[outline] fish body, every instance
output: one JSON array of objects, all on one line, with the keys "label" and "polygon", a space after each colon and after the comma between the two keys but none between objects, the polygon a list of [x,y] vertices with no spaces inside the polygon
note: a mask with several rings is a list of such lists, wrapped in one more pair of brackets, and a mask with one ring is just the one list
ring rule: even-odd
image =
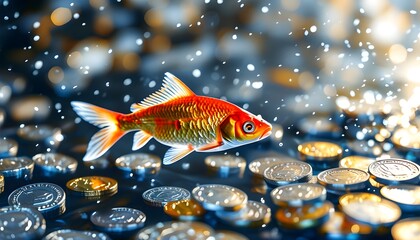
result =
[{"label": "fish body", "polygon": [[171,74],[167,72],[162,88],[145,99],[140,103],[134,103],[131,107],[132,113],[128,114],[119,113],[86,103],[74,101],[71,103],[76,113],[83,119],[101,128],[99,132],[94,135],[89,143],[84,161],[95,159],[102,155],[127,132],[136,131],[132,149],[137,150],[144,146],[150,139],[154,138],[161,143],[172,147],[165,153],[163,164],[170,164],[181,159],[193,151],[206,152],[226,150],[235,147],[260,140],[270,135],[271,131],[271,125],[260,117],[248,112],[229,102],[214,98],[196,95],[180,80]]}]

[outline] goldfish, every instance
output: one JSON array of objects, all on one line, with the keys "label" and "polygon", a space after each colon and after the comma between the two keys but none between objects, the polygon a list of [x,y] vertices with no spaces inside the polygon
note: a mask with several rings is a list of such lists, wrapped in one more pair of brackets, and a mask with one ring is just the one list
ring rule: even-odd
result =
[{"label": "goldfish", "polygon": [[221,151],[262,140],[270,135],[272,126],[259,115],[257,116],[227,101],[210,97],[197,95],[178,78],[167,72],[160,89],[149,96],[139,103],[132,104],[130,108],[131,113],[125,114],[113,111],[87,103],[78,101],[71,102],[74,111],[84,120],[100,128],[98,132],[93,135],[89,143],[83,160],[87,161],[95,159],[101,156],[107,151],[123,136],[129,132],[135,131],[132,150],[136,151],[144,146],[153,138],[159,142],[170,147],[163,157],[163,164],[167,165],[178,161],[194,151],[201,152],[208,152]]}]

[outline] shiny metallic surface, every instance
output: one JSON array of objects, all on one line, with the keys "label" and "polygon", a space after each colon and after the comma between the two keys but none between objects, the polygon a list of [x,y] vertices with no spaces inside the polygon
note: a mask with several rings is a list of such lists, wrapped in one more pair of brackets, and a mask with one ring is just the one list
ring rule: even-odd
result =
[{"label": "shiny metallic surface", "polygon": [[229,211],[237,211],[245,207],[248,200],[247,194],[241,190],[237,188],[225,185],[215,184],[207,184],[205,185],[200,185],[192,190],[192,195],[196,201],[202,204],[205,209],[211,211],[222,211],[220,210]]},{"label": "shiny metallic surface", "polygon": [[416,184],[420,182],[420,166],[414,162],[402,159],[394,159],[384,159],[378,160],[369,165],[369,172],[374,180],[382,184],[394,184],[411,183]]},{"label": "shiny metallic surface", "polygon": [[310,164],[303,162],[293,161],[291,162],[285,162],[270,166],[264,172],[264,180],[269,184],[273,186],[278,186],[285,185],[298,182],[308,182],[312,177],[312,168]]},{"label": "shiny metallic surface", "polygon": [[40,167],[41,168],[45,170],[43,171],[54,173],[59,173],[63,174],[68,173],[73,173],[76,171],[78,163],[77,160],[69,156],[63,155],[65,154],[53,153],[45,153],[41,154],[38,154],[32,157],[33,161],[34,160],[36,166]]},{"label": "shiny metallic surface", "polygon": [[0,208],[0,239],[37,239],[41,237],[45,232],[46,226],[46,222],[41,213],[36,210],[32,208],[15,206],[9,206]]},{"label": "shiny metallic surface", "polygon": [[90,221],[97,227],[102,230],[109,232],[118,232],[131,231],[143,227],[145,223],[146,219],[146,215],[141,211],[136,209],[123,207],[117,207],[107,210],[99,210],[92,213],[90,217]]},{"label": "shiny metallic surface", "polygon": [[400,184],[401,185],[389,186],[385,186],[380,189],[380,192],[383,197],[396,203],[399,205],[403,212],[420,212],[420,186],[416,185]]},{"label": "shiny metallic surface", "polygon": [[161,167],[161,159],[156,156],[151,154],[137,153],[134,153],[125,155],[118,157],[115,161],[115,165],[120,169],[127,172],[132,173],[139,175],[153,175],[158,173]]},{"label": "shiny metallic surface", "polygon": [[288,207],[286,206],[295,207],[301,207],[308,204],[313,204],[325,201],[327,196],[327,191],[322,185],[310,183],[294,183],[296,184],[291,184],[283,186],[278,187],[272,190],[270,194],[272,201],[277,205],[281,207]]},{"label": "shiny metallic surface", "polygon": [[329,190],[336,191],[343,191],[343,192],[347,191],[362,190],[367,188],[370,175],[365,171],[353,168],[334,168],[326,170],[319,173],[317,177],[320,184],[324,186]]},{"label": "shiny metallic surface", "polygon": [[179,187],[167,186],[160,186],[162,187],[157,187],[149,189],[143,192],[142,196],[145,202],[153,206],[161,207],[165,206],[165,204],[169,202],[174,201],[189,199],[191,198],[191,193],[187,190],[183,188]]}]

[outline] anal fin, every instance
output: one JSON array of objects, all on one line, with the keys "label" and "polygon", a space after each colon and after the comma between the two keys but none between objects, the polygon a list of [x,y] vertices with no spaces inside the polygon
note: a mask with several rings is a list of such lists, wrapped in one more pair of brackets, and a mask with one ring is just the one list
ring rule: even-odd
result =
[{"label": "anal fin", "polygon": [[183,158],[189,154],[194,151],[194,147],[193,149],[192,146],[187,146],[184,148],[177,148],[173,147],[168,150],[165,154],[163,161],[163,163],[164,165],[168,165],[174,163]]},{"label": "anal fin", "polygon": [[145,145],[147,144],[147,143],[153,136],[143,131],[137,131],[139,132],[135,133],[133,143],[132,149],[133,151],[137,150],[141,148]]}]

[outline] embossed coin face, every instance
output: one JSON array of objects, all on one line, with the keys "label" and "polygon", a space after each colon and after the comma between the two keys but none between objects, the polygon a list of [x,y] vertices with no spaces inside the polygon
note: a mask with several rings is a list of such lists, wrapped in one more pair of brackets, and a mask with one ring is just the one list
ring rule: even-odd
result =
[{"label": "embossed coin face", "polygon": [[192,220],[200,218],[204,215],[206,211],[205,210],[198,202],[192,199],[185,199],[187,200],[183,200],[168,202],[164,207],[164,212],[170,216],[176,219],[185,220]]},{"label": "embossed coin face", "polygon": [[269,167],[283,162],[298,161],[297,159],[294,159],[287,156],[280,156],[276,157],[269,157],[259,158],[252,161],[248,166],[249,170],[256,176],[261,177],[263,177],[264,171]]},{"label": "embossed coin face", "polygon": [[394,203],[378,196],[370,193],[349,193],[344,195],[339,198],[339,203],[342,208],[343,212],[350,218],[355,221],[377,227],[378,226],[389,226],[400,218],[401,214],[401,209]]},{"label": "embossed coin face", "polygon": [[192,194],[195,200],[202,204],[202,205],[206,210],[215,211],[225,210],[226,211],[236,211],[241,209],[245,206],[248,199],[247,195],[241,190],[237,188],[226,185],[214,184],[208,184],[204,185],[199,185],[193,189]]},{"label": "embossed coin face", "polygon": [[264,173],[264,178],[267,183],[271,185],[277,186],[284,185],[296,182],[307,182],[311,179],[312,175],[312,167],[308,163],[296,161],[290,162],[285,162],[273,165],[266,169]]},{"label": "embossed coin face", "polygon": [[370,177],[368,173],[362,170],[351,168],[335,168],[331,169],[325,170],[318,174],[318,182],[325,187],[330,190],[344,191],[359,190],[366,188],[368,182]]},{"label": "embossed coin face", "polygon": [[292,184],[278,187],[272,190],[270,194],[272,201],[277,205],[283,207],[291,206],[292,207],[300,207],[307,204],[312,204],[324,201],[326,198],[327,193],[325,187],[318,184],[306,183],[298,183],[296,184]]},{"label": "embossed coin face", "polygon": [[41,213],[36,210],[32,208],[15,206],[9,206],[0,208],[0,239],[37,239],[41,237],[44,233],[46,228],[46,223]]},{"label": "embossed coin face", "polygon": [[190,199],[191,195],[189,191],[183,188],[170,186],[160,186],[162,187],[157,187],[146,190],[142,195],[145,202],[153,206],[163,207],[166,203],[173,201],[177,201],[181,200]]},{"label": "embossed coin face", "polygon": [[0,139],[0,157],[12,157],[16,156],[18,150],[18,146],[17,142],[11,139]]},{"label": "embossed coin face", "polygon": [[38,154],[33,157],[33,159],[36,165],[40,167],[46,171],[61,173],[74,173],[76,170],[78,164],[76,160],[72,157],[57,153],[41,153],[43,154]]},{"label": "embossed coin face", "polygon": [[94,196],[99,196],[115,194],[118,189],[118,185],[117,181],[111,178],[99,176],[89,176],[85,177],[76,178],[71,180],[66,183],[66,187],[73,192],[85,196],[89,197]]},{"label": "embossed coin face", "polygon": [[363,156],[353,155],[344,158],[340,160],[339,165],[339,167],[346,168],[354,168],[362,170],[368,172],[368,169],[369,165],[375,161],[375,159]]},{"label": "embossed coin face", "polygon": [[302,160],[320,160],[325,161],[332,160],[330,161],[337,160],[342,157],[342,148],[338,145],[330,142],[314,141],[312,142],[307,142],[303,143],[298,146],[298,151]]},{"label": "embossed coin face", "polygon": [[123,207],[117,207],[109,210],[99,211],[94,212],[90,217],[91,222],[97,227],[103,230],[111,232],[117,232],[128,231],[136,229],[143,227],[146,220],[146,215],[141,211],[136,209]]},{"label": "embossed coin face", "polygon": [[403,219],[394,224],[391,230],[391,232],[393,239],[397,240],[420,239],[420,218],[416,217],[417,218],[409,218]]},{"label": "embossed coin face", "polygon": [[270,222],[271,218],[271,209],[266,205],[262,203],[254,201],[248,201],[245,207],[240,210],[235,212],[221,211],[216,211],[216,216],[223,221],[233,226],[248,227],[259,227]]},{"label": "embossed coin face", "polygon": [[6,178],[11,177],[15,178],[19,178],[30,179],[32,176],[33,171],[34,167],[34,163],[33,160],[26,157],[10,157],[8,158],[4,158],[0,159],[0,173]]},{"label": "embossed coin face", "polygon": [[49,216],[53,217],[64,213],[65,209],[65,200],[66,198],[64,190],[59,186],[55,184],[49,183],[34,183],[19,188],[15,190],[9,195],[8,200],[9,205],[12,205],[37,208],[45,217]]},{"label": "embossed coin face", "polygon": [[67,229],[62,229],[50,233],[43,238],[43,240],[60,240],[67,239],[88,240],[111,240],[111,238],[106,235],[106,234],[94,231],[83,231]]},{"label": "embossed coin face", "polygon": [[407,160],[399,159],[383,159],[373,162],[369,167],[369,172],[377,183],[388,184],[411,183],[416,184],[420,181],[419,175],[420,177],[420,166],[413,162]]},{"label": "embossed coin face", "polygon": [[404,211],[409,212],[420,212],[420,186],[414,185],[409,185],[403,184],[401,185],[389,186],[385,186],[381,188],[380,192],[382,196],[392,201],[397,203]]},{"label": "embossed coin face", "polygon": [[124,155],[116,159],[115,164],[118,168],[122,170],[127,172],[131,172],[139,175],[154,174],[158,173],[161,167],[161,159],[155,155],[142,153],[134,153],[130,154]]}]

